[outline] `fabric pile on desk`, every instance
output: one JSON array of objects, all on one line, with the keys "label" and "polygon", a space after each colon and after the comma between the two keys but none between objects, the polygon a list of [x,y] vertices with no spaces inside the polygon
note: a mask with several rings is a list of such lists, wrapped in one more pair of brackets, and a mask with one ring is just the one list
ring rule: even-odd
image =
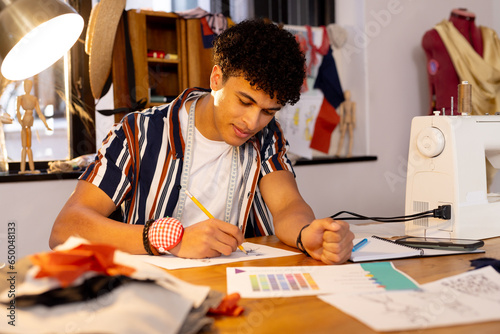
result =
[{"label": "fabric pile on desk", "polygon": [[7,310],[7,318],[0,322],[0,333],[191,333],[195,333],[212,324],[214,319],[207,317],[208,310],[217,306],[222,301],[222,294],[212,290],[208,287],[189,284],[172,276],[162,269],[135,259],[132,255],[117,250],[107,245],[88,244],[84,239],[72,238],[52,252],[35,254],[24,258],[13,265],[8,265],[1,270],[0,279],[0,301]]}]

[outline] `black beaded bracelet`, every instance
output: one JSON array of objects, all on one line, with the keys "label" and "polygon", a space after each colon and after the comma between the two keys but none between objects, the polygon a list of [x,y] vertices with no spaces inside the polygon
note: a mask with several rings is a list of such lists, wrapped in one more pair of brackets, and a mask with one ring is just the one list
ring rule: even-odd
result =
[{"label": "black beaded bracelet", "polygon": [[307,256],[310,257],[310,254],[306,251],[301,239],[301,235],[303,230],[311,224],[306,224],[308,225],[303,226],[300,231],[297,238],[296,243],[297,248],[303,253]]},{"label": "black beaded bracelet", "polygon": [[150,219],[144,224],[143,233],[143,242],[144,248],[149,255],[154,255],[153,251],[151,249],[149,242],[148,234],[150,226],[155,220],[154,219]]}]

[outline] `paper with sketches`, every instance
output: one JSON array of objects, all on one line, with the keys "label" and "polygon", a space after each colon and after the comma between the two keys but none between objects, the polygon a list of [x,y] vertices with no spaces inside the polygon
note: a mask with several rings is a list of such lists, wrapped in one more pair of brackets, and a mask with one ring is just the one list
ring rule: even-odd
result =
[{"label": "paper with sketches", "polygon": [[336,307],[361,321],[376,331],[422,330],[427,328],[467,324],[488,321],[500,321],[500,275],[489,265],[481,269],[471,271],[423,285],[421,291],[386,292],[369,294],[345,295],[324,295],[319,297],[324,301]]},{"label": "paper with sketches", "polygon": [[317,116],[319,112],[323,99],[323,94],[318,91],[307,94],[303,94],[299,102],[294,105],[287,105],[279,111],[277,118],[290,145],[290,153],[292,153],[305,158],[312,159],[313,155],[313,151],[310,147],[310,143],[313,135]]},{"label": "paper with sketches", "polygon": [[146,255],[134,255],[144,261],[166,269],[176,269],[198,267],[229,263],[233,262],[254,260],[287,256],[301,254],[299,253],[253,243],[245,242],[242,245],[247,252],[247,255],[238,249],[230,255],[211,258],[197,259],[189,259],[181,258],[171,255],[152,256]]},{"label": "paper with sketches", "polygon": [[306,26],[285,25],[284,28],[293,34],[305,52],[306,62],[306,79],[302,87],[301,98],[295,105],[287,105],[277,114],[277,118],[283,129],[284,134],[290,145],[289,152],[300,157],[311,159],[314,157],[315,151],[309,147],[313,135],[317,117],[324,99],[323,93],[320,89],[314,88],[319,69],[322,63],[323,57],[319,52],[313,52],[309,43],[313,43],[316,48],[321,48],[323,41],[325,30],[321,27],[311,27],[310,33]]},{"label": "paper with sketches", "polygon": [[413,289],[419,289],[418,284],[397,269],[389,262],[381,262],[365,264],[348,264],[340,266],[307,266],[285,267],[226,267],[227,281],[227,294],[238,292],[243,298],[260,298],[301,296],[334,293],[374,292],[390,290]]}]

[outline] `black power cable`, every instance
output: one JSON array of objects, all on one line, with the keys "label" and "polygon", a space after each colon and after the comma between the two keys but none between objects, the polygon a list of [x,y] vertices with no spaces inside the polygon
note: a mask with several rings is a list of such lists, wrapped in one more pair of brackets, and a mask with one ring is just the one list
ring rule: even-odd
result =
[{"label": "black power cable", "polygon": [[[451,219],[451,205],[442,205],[435,209],[426,211],[410,215],[403,216],[389,217],[369,217],[365,216],[355,213],[347,211],[340,211],[330,217],[333,219],[342,220],[370,220],[380,222],[404,222],[422,218],[438,218],[442,219],[447,220]],[[337,217],[343,214],[351,215],[351,217]]]}]

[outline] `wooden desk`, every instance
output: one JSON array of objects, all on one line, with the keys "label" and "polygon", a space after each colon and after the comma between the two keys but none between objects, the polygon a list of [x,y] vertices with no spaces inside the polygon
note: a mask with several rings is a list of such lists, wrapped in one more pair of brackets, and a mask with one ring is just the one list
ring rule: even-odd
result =
[{"label": "wooden desk", "polygon": [[[245,308],[244,315],[237,317],[224,317],[216,318],[215,324],[208,333],[236,333],[240,334],[283,333],[293,334],[298,333],[376,333],[364,324],[314,296],[304,297],[249,299],[241,299],[239,304]],[[471,269],[470,260],[483,257],[490,257],[500,259],[500,238],[485,239],[485,247],[486,253],[392,260],[395,266],[422,284],[465,272]],[[208,285],[213,289],[226,293],[226,267],[243,266],[307,266],[324,265],[319,262],[300,254],[281,258],[246,261],[228,264],[198,268],[171,270],[169,272],[177,277],[193,284]],[[414,331],[410,333],[490,333],[498,334],[500,330],[500,321]],[[248,239],[249,242],[258,243],[289,250],[295,250],[283,244],[274,236]]]}]

